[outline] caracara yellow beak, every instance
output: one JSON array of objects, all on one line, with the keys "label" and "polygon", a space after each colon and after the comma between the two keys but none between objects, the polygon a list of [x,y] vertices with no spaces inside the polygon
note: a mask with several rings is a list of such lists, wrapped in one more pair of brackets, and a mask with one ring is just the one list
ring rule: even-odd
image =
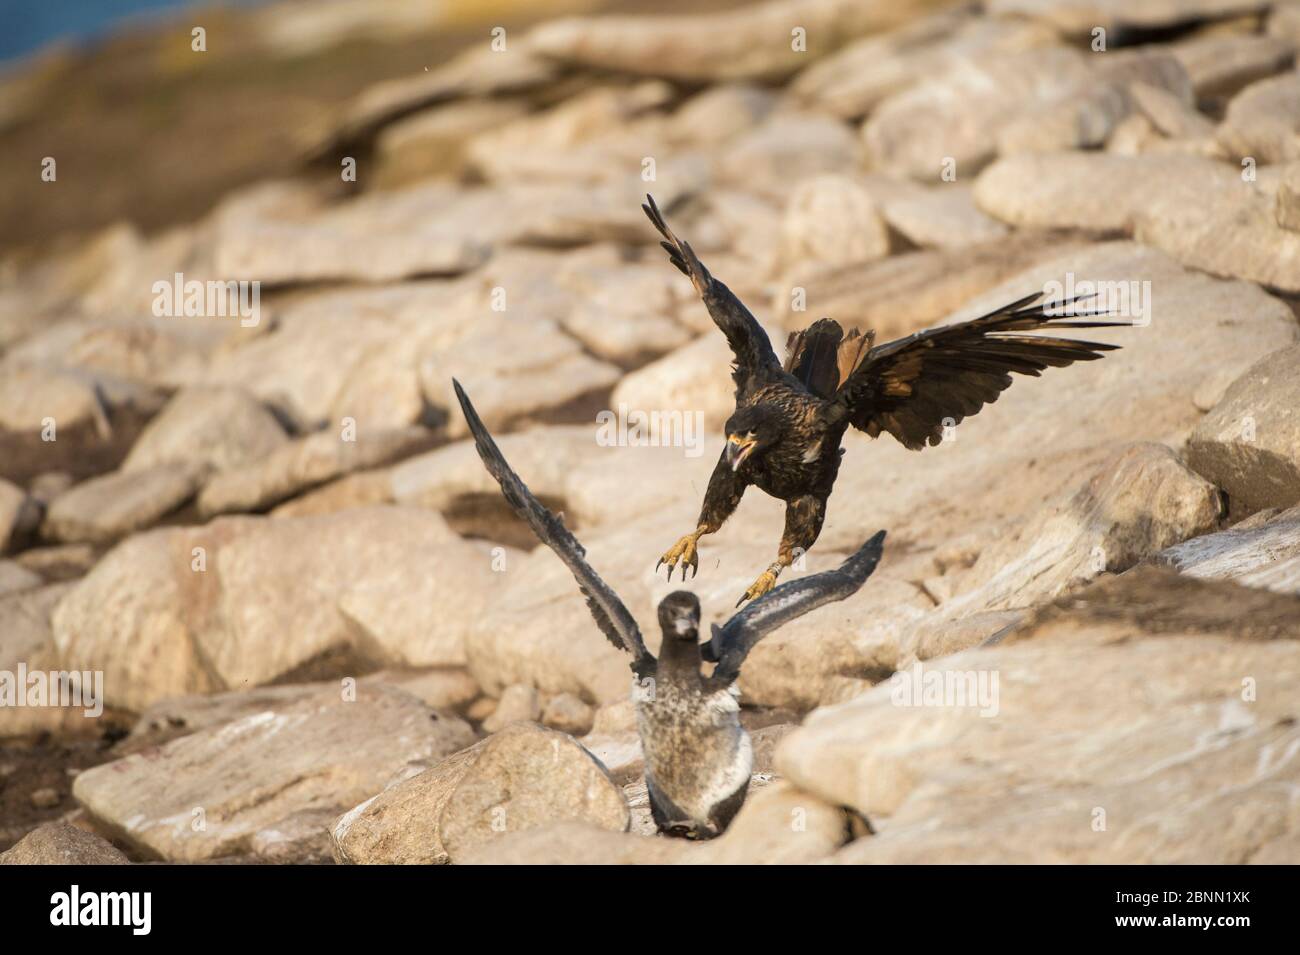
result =
[{"label": "caracara yellow beak", "polygon": [[726,458],[734,473],[753,451],[757,443],[754,437],[744,437],[732,434],[728,436],[728,442],[726,446]]}]

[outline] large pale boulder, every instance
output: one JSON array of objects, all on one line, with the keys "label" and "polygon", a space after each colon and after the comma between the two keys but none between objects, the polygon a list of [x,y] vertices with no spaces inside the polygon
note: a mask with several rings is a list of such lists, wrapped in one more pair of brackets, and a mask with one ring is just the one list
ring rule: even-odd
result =
[{"label": "large pale boulder", "polygon": [[[1276,184],[1250,178],[1242,168],[1192,155],[1124,155],[1097,153],[1040,154],[1005,157],[986,170],[975,183],[974,200],[984,211],[1017,227],[1082,229],[1132,234],[1145,244],[1161,248],[1186,265],[1220,275],[1243,278],[1291,293],[1300,291],[1300,235],[1280,226],[1275,218]],[[1107,201],[1099,204],[1088,197],[1105,194]]]},{"label": "large pale boulder", "polygon": [[868,192],[850,177],[829,175],[807,179],[795,187],[787,204],[782,227],[786,258],[794,262],[809,259],[832,265],[872,261],[889,255],[889,239],[886,226]]},{"label": "large pale boulder", "polygon": [[174,462],[160,464],[134,471],[119,470],[84,482],[57,496],[49,507],[42,525],[42,533],[47,539],[67,543],[86,542],[104,544],[153,525],[191,500],[201,485],[207,467],[201,462]]},{"label": "large pale boulder", "polygon": [[1281,512],[1270,510],[1260,512],[1226,530],[1194,538],[1161,552],[1155,559],[1185,574],[1195,577],[1232,580],[1245,586],[1260,587],[1282,593],[1300,594],[1300,507]]},{"label": "large pale boulder", "polygon": [[1255,364],[1231,384],[1222,398],[1204,418],[1188,439],[1186,452],[1189,465],[1226,490],[1233,515],[1244,516],[1266,507],[1289,507],[1300,500],[1300,369],[1300,345],[1279,350]]},{"label": "large pale boulder", "polygon": [[227,513],[264,510],[304,490],[351,473],[383,465],[425,449],[433,443],[435,437],[430,430],[419,426],[374,430],[358,427],[355,420],[345,419],[335,427],[287,442],[263,457],[245,465],[220,472],[207,481],[198,497],[198,510],[205,518]]},{"label": "large pale boulder", "polygon": [[1249,85],[1233,98],[1229,105],[1218,135],[1225,149],[1234,157],[1251,157],[1259,164],[1287,162],[1300,159],[1300,71],[1293,71]]},{"label": "large pale boulder", "polygon": [[271,413],[244,390],[238,388],[193,386],[178,392],[140,434],[122,466],[123,472],[137,472],[159,464],[182,463],[203,464],[220,471],[248,464],[279,448],[287,439],[283,427]]},{"label": "large pale boulder", "polygon": [[845,704],[816,712],[778,747],[777,766],[795,785],[833,803],[851,806],[869,817],[878,834],[856,840],[837,856],[843,862],[1242,863],[1276,842],[1295,838],[1296,818],[1283,794],[1300,779],[1295,761],[1276,757],[1300,744],[1291,714],[1300,678],[1294,642],[1300,635],[1300,603],[1295,599],[1220,583],[1191,581],[1173,588],[1170,572],[1141,568],[1063,602],[996,648],[968,651],[911,671]]},{"label": "large pale boulder", "polygon": [[[548,22],[527,35],[528,49],[546,58],[585,67],[695,81],[782,77],[805,67],[811,59],[831,53],[849,40],[899,24],[915,14],[941,5],[930,0],[909,0],[903,2],[832,0],[771,0],[742,10],[697,14],[683,17],[615,16],[564,19]],[[804,47],[797,47],[795,30],[803,30]]]},{"label": "large pale boulder", "polygon": [[85,771],[74,782],[73,793],[95,822],[145,855],[172,861],[199,861],[246,853],[284,860],[320,858],[328,853],[328,819],[374,792],[403,767],[448,755],[473,742],[470,727],[454,717],[438,717],[414,697],[388,687],[373,687],[348,700],[337,688],[284,706],[275,706],[180,738],[155,749]]},{"label": "large pale boulder", "polygon": [[999,610],[1040,604],[1078,587],[1104,572],[1118,573],[1172,545],[1215,529],[1224,510],[1216,487],[1185,467],[1165,445],[1138,444],[1121,449],[1108,459],[1081,485],[1060,495],[1014,532],[984,548],[969,572],[927,583],[937,597],[952,588],[961,591],[960,596],[941,602],[941,612],[950,617],[962,617],[972,608]]},{"label": "large pale boulder", "polygon": [[1032,21],[996,20],[975,16],[971,10],[944,10],[906,23],[894,30],[865,37],[802,71],[790,84],[789,90],[800,100],[851,121],[867,115],[885,98],[946,71],[965,57],[1008,55],[1039,47],[1056,45],[1059,40],[1054,31]]},{"label": "large pale boulder", "polygon": [[530,723],[516,723],[421,773],[401,781],[346,813],[334,824],[332,835],[336,859],[352,863],[428,863],[459,862],[462,856],[497,839],[561,822],[580,822],[619,833],[628,829],[628,809],[621,789],[612,782],[602,766],[581,745],[568,736]]},{"label": "large pale boulder", "polygon": [[112,551],[61,600],[52,617],[55,639],[65,666],[104,670],[108,703],[137,712],[165,697],[261,685],[290,677],[352,676],[390,666],[456,665],[464,662],[464,637],[500,584],[488,546],[459,539],[436,513],[413,508],[377,507],[303,518],[226,518],[203,527],[164,529],[134,536]]}]

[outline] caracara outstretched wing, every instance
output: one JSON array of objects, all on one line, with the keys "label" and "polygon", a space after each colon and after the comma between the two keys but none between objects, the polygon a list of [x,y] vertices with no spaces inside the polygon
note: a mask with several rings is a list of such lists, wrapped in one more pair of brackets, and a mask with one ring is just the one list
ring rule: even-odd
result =
[{"label": "caracara outstretched wing", "polygon": [[642,207],[649,219],[663,237],[661,244],[668,253],[671,262],[690,279],[703,300],[712,319],[725,335],[735,357],[733,373],[738,399],[763,382],[781,377],[781,365],[766,333],[751,313],[723,283],[713,278],[696,256],[688,243],[678,239],[668,227],[652,196],[647,195],[647,201]]},{"label": "caracara outstretched wing", "polygon": [[506,500],[517,514],[527,522],[540,541],[549,547],[571,571],[599,628],[615,646],[633,655],[632,669],[642,676],[655,662],[647,650],[636,622],[619,598],[586,562],[584,548],[558,518],[541,503],[509,466],[480,419],[460,384],[453,379],[454,389],[484,465],[500,486]]},{"label": "caracara outstretched wing", "polygon": [[1072,320],[1106,313],[1074,312],[1077,301],[1029,304],[1040,297],[1037,292],[974,320],[917,333],[873,349],[840,388],[835,400],[851,423],[874,438],[886,430],[911,450],[940,442],[946,422],[954,425],[994,401],[1012,383],[1011,372],[1037,377],[1044,368],[1097,359],[1119,345],[1014,333],[1042,329],[1129,326],[1130,322]]},{"label": "caracara outstretched wing", "polygon": [[873,572],[881,557],[886,533],[882,529],[837,568],[795,580],[777,587],[733,616],[721,627],[715,627],[711,641],[704,649],[705,658],[718,660],[711,679],[727,686],[737,679],[742,663],[750,651],[763,637],[792,620],[828,603],[845,599],[858,591]]}]

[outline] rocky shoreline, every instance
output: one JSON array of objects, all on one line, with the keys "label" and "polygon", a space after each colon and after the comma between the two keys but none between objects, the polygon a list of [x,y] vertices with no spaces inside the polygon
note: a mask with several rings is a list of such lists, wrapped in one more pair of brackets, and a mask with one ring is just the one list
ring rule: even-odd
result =
[{"label": "rocky shoreline", "polygon": [[[0,719],[0,862],[549,863],[1300,862],[1300,391],[1300,7],[1258,0],[878,2],[772,0],[738,10],[659,18],[569,17],[481,43],[436,69],[360,90],[301,157],[301,175],[239,187],[199,220],[147,236],[126,221],[37,261],[0,269],[0,674],[79,672],[102,685],[101,714],[35,701],[24,683]],[[661,838],[650,820],[626,660],[597,630],[565,567],[512,515],[478,459],[450,387],[455,374],[530,489],[580,535],[589,559],[646,627],[669,590],[653,561],[694,520],[731,408],[730,353],[686,279],[667,266],[638,205],[650,190],[713,270],[751,306],[776,343],[823,314],[890,338],[977,315],[1032,291],[1089,284],[1119,291],[1134,327],[1088,331],[1120,351],[1014,387],[921,454],[852,431],[822,539],[795,574],[833,568],[879,527],[890,531],[884,560],[860,594],[799,619],[755,648],[738,684],[756,759],[749,799],[725,835],[705,845]],[[696,592],[706,621],[723,622],[782,532],[782,505],[753,492],[722,531],[702,542]],[[672,412],[703,424],[661,441],[601,439],[597,414]],[[221,297],[214,315],[208,282],[257,282],[257,298]],[[351,160],[357,180],[322,188],[319,173]]]}]

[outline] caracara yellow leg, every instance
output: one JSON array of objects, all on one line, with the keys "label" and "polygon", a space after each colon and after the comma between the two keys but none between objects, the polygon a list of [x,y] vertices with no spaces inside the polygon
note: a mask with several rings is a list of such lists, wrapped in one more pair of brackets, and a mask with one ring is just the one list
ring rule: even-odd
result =
[{"label": "caracara yellow leg", "polygon": [[680,538],[675,545],[663,554],[656,566],[656,571],[664,564],[668,565],[668,579],[671,580],[674,569],[680,559],[682,572],[681,579],[685,580],[688,567],[692,569],[692,577],[698,572],[698,557],[697,544],[699,537],[706,533],[705,527],[701,526],[694,532]]},{"label": "caracara yellow leg", "polygon": [[779,574],[784,569],[784,565],[779,561],[770,565],[755,581],[738,601],[736,607],[748,600],[755,599],[762,596],[774,588]]}]

